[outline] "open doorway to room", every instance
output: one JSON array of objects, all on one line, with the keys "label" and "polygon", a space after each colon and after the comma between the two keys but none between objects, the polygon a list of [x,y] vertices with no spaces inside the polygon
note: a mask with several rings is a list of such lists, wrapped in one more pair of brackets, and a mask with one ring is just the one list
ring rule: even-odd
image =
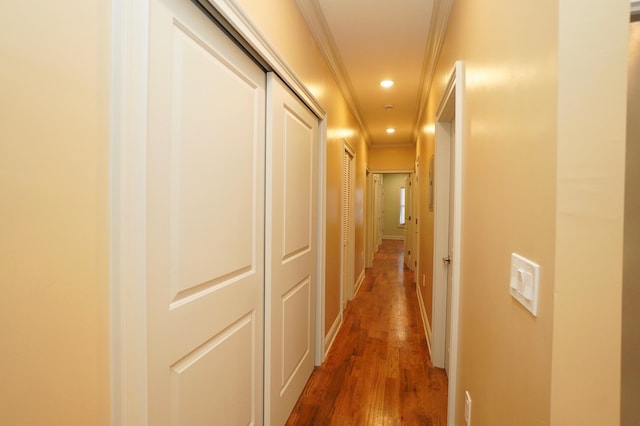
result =
[{"label": "open doorway to room", "polygon": [[378,251],[383,239],[402,241],[404,265],[411,270],[415,270],[416,258],[414,249],[415,243],[415,220],[414,207],[418,207],[414,200],[415,196],[414,186],[415,180],[413,170],[394,170],[392,171],[369,171],[367,177],[367,228],[366,266],[370,267],[374,254]]},{"label": "open doorway to room", "polygon": [[462,173],[463,144],[464,63],[458,60],[454,67],[436,113],[435,138],[434,213],[433,298],[433,314],[432,359],[435,366],[445,368],[449,379],[448,416],[451,424],[455,424],[455,406],[458,347],[458,324],[459,308],[461,257]]}]

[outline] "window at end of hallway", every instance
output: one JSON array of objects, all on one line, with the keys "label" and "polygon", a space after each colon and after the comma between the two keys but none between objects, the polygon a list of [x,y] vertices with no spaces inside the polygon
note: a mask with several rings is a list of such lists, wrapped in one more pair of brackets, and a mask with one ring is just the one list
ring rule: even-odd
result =
[{"label": "window at end of hallway", "polygon": [[405,224],[405,187],[400,187],[400,195],[399,199],[400,203],[399,220],[399,226],[404,226]]}]

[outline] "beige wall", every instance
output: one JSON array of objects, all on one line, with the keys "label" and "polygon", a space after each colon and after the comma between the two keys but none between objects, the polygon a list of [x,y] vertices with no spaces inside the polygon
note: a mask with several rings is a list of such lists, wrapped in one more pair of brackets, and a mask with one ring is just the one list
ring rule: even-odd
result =
[{"label": "beige wall", "polygon": [[[619,424],[622,267],[622,176],[624,153],[624,112],[628,0],[510,2],[506,0],[456,0],[423,125],[433,124],[433,114],[454,61],[463,58],[467,64],[467,112],[464,169],[461,319],[458,401],[467,389],[473,397],[473,425]],[[32,6],[18,2],[2,2],[0,16],[10,16],[0,28],[0,101],[3,123],[0,127],[0,224],[0,278],[5,290],[0,302],[3,371],[0,410],[4,423],[15,425],[105,425],[109,423],[108,234],[108,184],[109,2],[63,2]],[[363,205],[365,167],[383,170],[413,167],[413,154],[403,153],[387,164],[384,151],[367,152],[366,143],[292,0],[240,0],[266,36],[316,96],[328,115],[327,178],[327,247],[326,330],[339,314],[340,188],[341,132],[350,129],[356,154],[356,207]],[[512,250],[534,259],[542,268],[539,317],[534,318],[510,297],[508,291],[508,262]],[[430,219],[426,197],[421,197],[421,271],[428,271]],[[433,135],[421,134],[416,151],[421,158],[420,181],[425,182]],[[361,268],[364,235],[362,211],[356,211],[356,275]],[[462,419],[462,403],[457,406],[458,419]]]},{"label": "beige wall", "polygon": [[364,206],[365,174],[368,152],[365,139],[338,88],[332,75],[322,57],[294,1],[288,0],[275,0],[267,2],[260,0],[239,0],[256,24],[297,75],[316,97],[326,112],[328,120],[327,161],[326,260],[325,331],[329,331],[340,312],[340,259],[341,189],[342,135],[347,133],[351,134],[348,141],[356,153],[356,161],[355,216],[356,220],[355,263],[354,273],[357,278],[364,268]]},{"label": "beige wall", "polygon": [[395,170],[411,170],[414,168],[415,158],[415,148],[410,146],[406,147],[392,148],[387,147],[381,148],[371,148],[369,151],[369,162],[368,166],[370,170],[376,171]]},{"label": "beige wall", "polygon": [[[464,390],[471,392],[474,425],[590,425],[617,424],[619,368],[621,214],[623,102],[620,90],[624,85],[622,47],[626,1],[561,2],[546,0],[529,4],[502,0],[458,0],[454,4],[450,23],[434,80],[422,129],[434,124],[434,115],[455,60],[466,61],[466,112],[463,155],[461,302],[457,406],[457,424],[463,424]],[[517,252],[541,265],[539,313],[535,318],[508,295],[510,252]],[[421,272],[431,272],[432,221],[425,199],[421,199]],[[433,151],[433,134],[424,133],[420,135],[416,152],[424,165]],[[420,167],[421,182],[427,179],[428,167]],[[431,293],[431,282],[422,295]]]},{"label": "beige wall", "polygon": [[[434,133],[423,133],[418,135],[418,142],[416,145],[416,159],[418,175],[417,189],[419,192],[419,232],[420,236],[419,247],[419,266],[418,271],[421,277],[416,277],[416,281],[420,286],[420,294],[422,297],[430,329],[433,325],[433,270],[434,234],[433,230],[434,226],[434,211],[429,209],[429,176],[430,160],[434,152]],[[430,103],[433,104],[435,95],[430,96]],[[433,123],[433,119],[428,120]],[[436,107],[431,105],[432,109]]]},{"label": "beige wall", "polygon": [[109,2],[90,1],[63,1],[35,5],[22,2],[1,2],[0,16],[6,17],[0,27],[0,155],[0,282],[4,291],[0,299],[1,349],[0,423],[8,425],[109,425],[108,232],[108,112]]},{"label": "beige wall", "polygon": [[365,208],[367,196],[366,191],[366,173],[369,149],[365,139],[361,136],[359,141],[356,145],[357,149],[356,156],[356,180],[354,216],[355,224],[355,238],[354,281],[364,277],[365,267],[365,251],[366,229],[366,217]]},{"label": "beige wall", "polygon": [[[466,118],[464,122],[463,167],[460,327],[460,338],[458,350],[457,424],[464,424],[464,392],[468,389],[473,400],[472,425],[549,425],[551,366],[555,199],[556,99],[557,3],[550,0],[528,3],[499,0],[459,0],[454,3],[450,24],[434,79],[425,120],[419,128],[433,128],[435,113],[456,60],[464,60],[466,64]],[[510,254],[516,252],[539,263],[542,269],[538,318],[534,317],[509,295]],[[432,237],[433,219],[426,196],[421,198],[421,226],[420,271],[427,274],[428,285],[422,290],[426,307],[431,305]],[[433,152],[433,133],[422,133],[419,139],[417,154],[420,158],[420,182],[428,182],[428,160]]]},{"label": "beige wall", "polygon": [[628,426],[640,424],[640,354],[640,326],[638,328],[640,311],[640,264],[638,260],[640,256],[640,119],[640,49],[640,22],[631,23],[630,34],[628,84],[626,164],[624,250],[623,291],[622,354],[621,425]]},{"label": "beige wall", "polygon": [[405,186],[405,183],[407,176],[406,174],[392,174],[388,173],[383,175],[384,201],[383,232],[383,238],[391,237],[395,238],[404,236],[404,227],[399,227],[399,216],[400,208],[399,204],[400,198],[399,192],[401,187]]},{"label": "beige wall", "polygon": [[551,424],[556,425],[576,424],[587,425],[620,424],[620,363],[623,225],[627,60],[629,0],[574,1],[559,2],[558,110],[556,234],[551,403]]}]

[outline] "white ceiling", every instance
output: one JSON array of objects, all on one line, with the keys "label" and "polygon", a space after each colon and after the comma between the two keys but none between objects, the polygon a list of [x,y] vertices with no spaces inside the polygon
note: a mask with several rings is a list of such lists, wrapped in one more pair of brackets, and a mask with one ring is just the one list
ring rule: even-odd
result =
[{"label": "white ceiling", "polygon": [[[360,123],[371,146],[403,146],[415,144],[421,114],[424,108],[436,58],[442,39],[452,0],[296,0],[352,111]],[[395,85],[387,90],[378,85],[383,78],[395,80]],[[396,128],[396,132],[392,134],[385,133],[388,127]],[[387,104],[393,105],[392,110],[384,109]]]}]

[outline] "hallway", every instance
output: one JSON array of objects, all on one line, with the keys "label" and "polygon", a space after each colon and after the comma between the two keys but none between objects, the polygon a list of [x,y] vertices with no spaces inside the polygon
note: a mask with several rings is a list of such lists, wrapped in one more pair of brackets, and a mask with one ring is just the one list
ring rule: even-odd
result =
[{"label": "hallway", "polygon": [[323,365],[315,369],[288,421],[287,425],[385,425],[418,424],[428,426],[442,426],[446,424],[447,397],[447,380],[444,371],[433,367],[430,360],[413,281],[413,272],[403,267],[403,242],[398,240],[384,240],[375,256],[373,267],[367,270],[361,289],[345,311],[344,323]]}]

